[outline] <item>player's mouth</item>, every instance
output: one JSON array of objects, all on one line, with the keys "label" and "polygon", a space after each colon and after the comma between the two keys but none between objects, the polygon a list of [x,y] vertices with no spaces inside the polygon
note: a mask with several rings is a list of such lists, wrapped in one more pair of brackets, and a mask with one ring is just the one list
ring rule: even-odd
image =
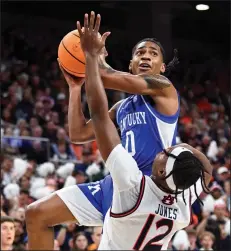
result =
[{"label": "player's mouth", "polygon": [[147,63],[140,63],[139,66],[139,70],[143,71],[147,71],[151,70],[151,65],[150,65]]}]

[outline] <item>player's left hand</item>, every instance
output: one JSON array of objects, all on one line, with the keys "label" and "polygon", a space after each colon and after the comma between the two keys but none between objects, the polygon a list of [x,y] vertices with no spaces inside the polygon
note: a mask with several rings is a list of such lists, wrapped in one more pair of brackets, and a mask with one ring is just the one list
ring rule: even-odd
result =
[{"label": "player's left hand", "polygon": [[95,19],[95,14],[92,10],[90,16],[90,20],[89,22],[88,14],[85,14],[84,19],[84,28],[82,31],[81,26],[79,21],[77,21],[77,27],[80,37],[81,45],[82,49],[86,56],[88,55],[93,56],[97,56],[101,54],[102,50],[105,45],[106,38],[110,35],[110,32],[105,32],[101,37],[98,33],[100,26],[101,18],[99,13]]}]

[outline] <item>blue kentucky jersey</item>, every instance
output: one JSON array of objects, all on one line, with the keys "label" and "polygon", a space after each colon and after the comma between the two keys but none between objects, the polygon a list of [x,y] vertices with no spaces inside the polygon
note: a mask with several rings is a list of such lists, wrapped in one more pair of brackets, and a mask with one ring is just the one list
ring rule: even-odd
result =
[{"label": "blue kentucky jersey", "polygon": [[164,149],[173,145],[176,144],[177,123],[179,115],[179,109],[173,116],[168,116],[161,114],[157,111],[155,109],[146,96],[137,95],[133,95],[123,100],[117,110],[116,117],[117,123],[120,127],[122,144],[127,151],[131,154],[136,161],[140,170],[146,175],[151,175],[152,164],[156,155]]}]

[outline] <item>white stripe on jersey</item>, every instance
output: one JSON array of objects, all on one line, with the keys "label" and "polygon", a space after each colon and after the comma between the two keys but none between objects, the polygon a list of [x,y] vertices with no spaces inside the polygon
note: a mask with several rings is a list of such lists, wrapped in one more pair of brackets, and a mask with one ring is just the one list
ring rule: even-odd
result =
[{"label": "white stripe on jersey", "polygon": [[161,140],[164,150],[172,145],[173,138],[177,124],[178,119],[173,123],[169,123],[165,122],[157,117],[150,108],[147,103],[143,97],[144,96],[141,96],[143,101],[145,104],[150,113],[155,117],[158,130]]}]

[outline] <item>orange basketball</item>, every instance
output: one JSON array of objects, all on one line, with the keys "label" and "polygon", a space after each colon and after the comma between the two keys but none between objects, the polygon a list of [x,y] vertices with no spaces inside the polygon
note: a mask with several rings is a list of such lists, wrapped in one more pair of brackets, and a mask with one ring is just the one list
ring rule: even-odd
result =
[{"label": "orange basketball", "polygon": [[74,30],[65,35],[64,37],[60,43],[59,45],[58,52],[58,56],[60,63],[65,70],[69,73],[78,77],[85,77],[85,57],[83,52],[81,48],[80,39],[79,35],[78,30]]}]

